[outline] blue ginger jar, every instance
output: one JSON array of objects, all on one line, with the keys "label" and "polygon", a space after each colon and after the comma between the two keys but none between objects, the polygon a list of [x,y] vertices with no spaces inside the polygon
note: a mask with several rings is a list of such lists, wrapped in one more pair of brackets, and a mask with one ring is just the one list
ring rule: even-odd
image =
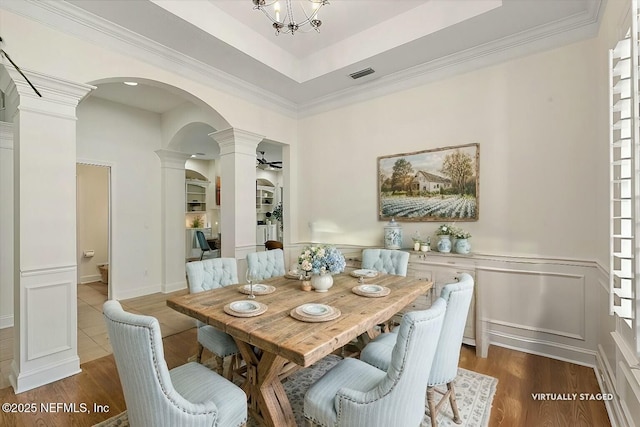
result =
[{"label": "blue ginger jar", "polygon": [[440,239],[437,245],[438,251],[443,253],[447,253],[451,252],[452,246],[451,242],[450,237],[449,235],[440,235],[439,237]]}]

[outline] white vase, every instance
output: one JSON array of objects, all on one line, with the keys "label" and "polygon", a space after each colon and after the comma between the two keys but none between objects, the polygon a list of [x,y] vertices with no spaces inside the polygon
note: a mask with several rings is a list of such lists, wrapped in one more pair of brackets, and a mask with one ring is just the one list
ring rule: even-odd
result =
[{"label": "white vase", "polygon": [[315,290],[317,292],[327,292],[333,285],[333,278],[331,274],[325,273],[327,274],[311,275],[311,285]]}]

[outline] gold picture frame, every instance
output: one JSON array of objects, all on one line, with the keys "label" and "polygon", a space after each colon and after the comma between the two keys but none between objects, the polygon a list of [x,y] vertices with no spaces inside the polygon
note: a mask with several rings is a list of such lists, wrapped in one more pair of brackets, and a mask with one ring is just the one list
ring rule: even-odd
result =
[{"label": "gold picture frame", "polygon": [[378,181],[378,215],[380,220],[388,220],[394,218],[398,221],[438,221],[443,222],[454,221],[459,222],[477,221],[479,217],[479,143],[445,147],[409,153],[404,153],[378,157],[377,161]]}]

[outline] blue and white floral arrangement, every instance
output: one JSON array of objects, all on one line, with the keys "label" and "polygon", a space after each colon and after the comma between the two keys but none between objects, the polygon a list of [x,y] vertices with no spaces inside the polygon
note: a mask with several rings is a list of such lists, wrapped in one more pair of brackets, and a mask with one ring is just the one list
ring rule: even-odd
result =
[{"label": "blue and white floral arrangement", "polygon": [[346,263],[344,256],[338,249],[332,246],[322,245],[312,245],[304,248],[298,259],[298,263],[303,271],[313,274],[323,274],[328,273],[335,274],[340,273],[344,270]]}]

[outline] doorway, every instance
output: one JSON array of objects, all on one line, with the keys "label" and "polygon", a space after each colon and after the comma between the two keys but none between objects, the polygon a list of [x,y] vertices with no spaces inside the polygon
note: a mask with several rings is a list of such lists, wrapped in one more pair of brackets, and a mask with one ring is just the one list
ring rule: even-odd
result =
[{"label": "doorway", "polygon": [[77,306],[78,354],[82,363],[110,354],[107,333],[102,314],[102,306],[112,293],[111,288],[112,277],[110,260],[111,236],[111,197],[110,192],[111,166],[92,163],[77,163],[76,172],[77,188],[76,186],[77,208],[76,226],[77,246]]},{"label": "doorway", "polygon": [[109,289],[110,251],[110,190],[111,170],[110,166],[95,164],[77,163],[77,216],[76,221],[78,278],[77,283],[82,284],[101,282]]}]

